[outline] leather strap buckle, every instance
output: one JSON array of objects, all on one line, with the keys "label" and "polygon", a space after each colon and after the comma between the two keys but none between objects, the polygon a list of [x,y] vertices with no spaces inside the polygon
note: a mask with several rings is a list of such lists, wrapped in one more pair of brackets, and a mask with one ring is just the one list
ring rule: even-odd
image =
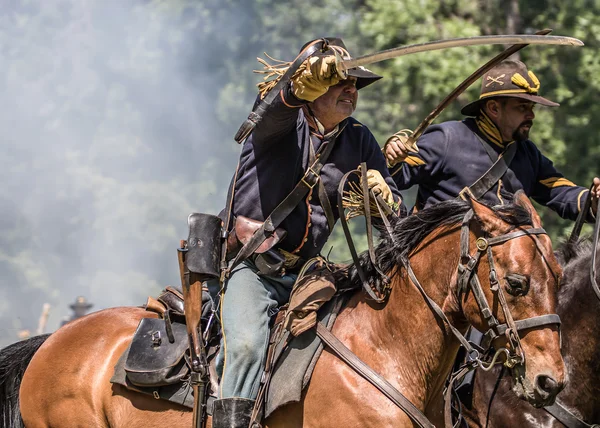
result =
[{"label": "leather strap buckle", "polygon": [[313,170],[312,166],[307,169],[305,174],[304,175],[301,180],[305,185],[311,189],[315,188],[314,187],[317,183],[319,179],[319,173]]},{"label": "leather strap buckle", "polygon": [[470,188],[467,186],[468,187],[464,187],[458,194],[458,198],[462,199],[462,200],[466,201],[467,199],[465,195],[466,194],[468,193],[471,199],[477,200],[473,194]]}]

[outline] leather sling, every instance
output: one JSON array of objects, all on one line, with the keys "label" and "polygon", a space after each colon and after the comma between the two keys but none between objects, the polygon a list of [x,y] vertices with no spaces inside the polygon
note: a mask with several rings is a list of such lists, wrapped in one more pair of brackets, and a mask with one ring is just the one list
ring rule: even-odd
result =
[{"label": "leather sling", "polygon": [[594,186],[593,182],[588,191],[588,193],[585,199],[584,204],[579,213],[572,231],[569,237],[568,242],[571,244],[578,240],[581,233],[582,228],[589,214],[591,206],[591,202],[592,192]]},{"label": "leather sling", "polygon": [[468,187],[469,191],[474,197],[475,199],[479,199],[493,187],[506,173],[511,172],[509,166],[513,159],[517,149],[517,141],[511,144],[499,155],[494,151],[492,147],[479,136],[475,132],[475,135],[479,140],[483,146],[491,160],[494,162],[490,168],[477,180],[472,185]]}]

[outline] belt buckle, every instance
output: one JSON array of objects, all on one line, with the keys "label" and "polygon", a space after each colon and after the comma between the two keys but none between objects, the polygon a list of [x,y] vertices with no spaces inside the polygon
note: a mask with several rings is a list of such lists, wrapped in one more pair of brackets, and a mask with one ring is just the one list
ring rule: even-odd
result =
[{"label": "belt buckle", "polygon": [[467,199],[465,195],[468,194],[470,199],[476,200],[476,199],[472,192],[470,188],[466,186],[458,193],[458,198],[462,199],[462,200],[466,201]]}]

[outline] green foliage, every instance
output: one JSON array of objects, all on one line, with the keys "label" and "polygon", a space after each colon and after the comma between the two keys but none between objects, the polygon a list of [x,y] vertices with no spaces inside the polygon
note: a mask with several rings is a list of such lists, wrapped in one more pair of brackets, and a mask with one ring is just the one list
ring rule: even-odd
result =
[{"label": "green foliage", "polygon": [[[341,36],[354,56],[403,45],[439,39],[511,32],[529,32],[551,26],[557,34],[576,36],[586,42],[586,48],[528,46],[520,55],[542,81],[542,94],[561,103],[560,109],[539,109],[531,136],[541,149],[572,180],[587,187],[597,173],[600,147],[595,140],[599,123],[600,60],[596,54],[600,29],[600,2],[596,0],[474,1],[466,0],[331,0],[284,2],[273,0],[136,0],[109,2],[62,0],[43,2],[19,0],[7,4],[0,19],[0,59],[4,67],[0,78],[3,136],[0,164],[2,219],[0,223],[0,320],[6,327],[0,331],[0,343],[14,340],[18,328],[34,329],[43,302],[53,304],[49,326],[54,329],[76,295],[83,294],[99,307],[142,303],[147,295],[179,279],[174,251],[179,239],[186,236],[185,218],[191,211],[218,212],[224,204],[227,187],[240,151],[232,138],[254,101],[260,77],[252,73],[264,51],[277,59],[292,60],[305,41],[324,36]],[[502,46],[481,46],[418,54],[372,65],[371,69],[386,78],[362,92],[356,117],[370,128],[380,142],[401,128],[414,128],[461,81],[500,50]],[[560,220],[557,215],[541,207],[544,224],[555,240],[568,234],[572,223]],[[477,83],[442,114],[438,121],[460,119],[460,107],[479,95]],[[338,226],[324,251],[333,245],[332,258],[339,261],[351,258]],[[358,234],[365,229],[357,219],[351,225]],[[364,235],[356,239],[364,250]]]}]

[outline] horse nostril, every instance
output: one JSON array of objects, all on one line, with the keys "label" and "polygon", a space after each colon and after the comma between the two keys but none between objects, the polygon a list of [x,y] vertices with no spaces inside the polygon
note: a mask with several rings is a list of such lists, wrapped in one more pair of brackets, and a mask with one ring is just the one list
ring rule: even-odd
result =
[{"label": "horse nostril", "polygon": [[550,395],[555,395],[562,390],[562,385],[557,382],[553,377],[544,375],[537,375],[536,378],[536,385],[538,389],[547,393]]}]

